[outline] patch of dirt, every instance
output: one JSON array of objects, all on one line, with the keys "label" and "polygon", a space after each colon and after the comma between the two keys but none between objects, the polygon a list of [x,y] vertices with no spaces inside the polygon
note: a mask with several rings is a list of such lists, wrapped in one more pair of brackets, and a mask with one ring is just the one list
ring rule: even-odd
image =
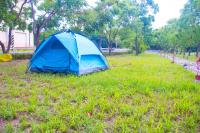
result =
[{"label": "patch of dirt", "polygon": [[31,131],[31,127],[29,127],[25,129],[24,132],[25,133],[30,133]]},{"label": "patch of dirt", "polygon": [[0,66],[0,67],[4,67],[17,66],[24,64],[27,64],[28,60],[13,60],[13,61],[1,63]]},{"label": "patch of dirt", "polygon": [[73,105],[77,103],[77,101],[73,99],[69,101],[71,102],[70,103]]},{"label": "patch of dirt", "polygon": [[0,132],[4,130],[3,129],[6,123],[4,120],[0,118]]},{"label": "patch of dirt", "polygon": [[29,114],[28,112],[24,111],[22,112],[18,112],[17,115],[26,116],[30,115]]},{"label": "patch of dirt", "polygon": [[109,118],[106,118],[104,121],[105,123],[109,125],[113,125],[115,120],[115,116]]},{"label": "patch of dirt", "polygon": [[84,96],[82,99],[83,103],[87,103],[88,102],[88,98]]},{"label": "patch of dirt", "polygon": [[38,87],[43,88],[43,87],[47,87],[50,88],[50,84],[48,83],[40,82],[39,84],[38,82]]},{"label": "patch of dirt", "polygon": [[104,120],[104,122],[107,126],[108,127],[104,129],[104,132],[107,133],[113,132],[113,127],[115,123],[115,121],[118,115],[116,112],[114,115],[110,117],[106,117]]},{"label": "patch of dirt", "polygon": [[87,115],[90,119],[91,118],[93,117],[93,113],[92,112],[88,112]]},{"label": "patch of dirt", "polygon": [[99,105],[95,105],[95,107],[93,111],[96,112],[100,112],[101,111]]},{"label": "patch of dirt", "polygon": [[200,133],[200,120],[196,123],[198,123],[198,125],[196,129],[196,132],[199,133]]},{"label": "patch of dirt", "polygon": [[142,120],[148,122],[150,121],[150,116],[153,115],[154,111],[154,110],[153,106],[152,108],[149,108],[148,110],[143,116]]},{"label": "patch of dirt", "polygon": [[133,98],[133,96],[126,96],[124,97],[123,97],[120,99],[121,103],[132,104]]},{"label": "patch of dirt", "polygon": [[17,115],[18,116],[20,117],[21,116],[25,117],[27,120],[28,121],[33,121],[35,118],[35,116],[32,116],[29,112],[25,111],[21,112],[18,112]]},{"label": "patch of dirt", "polygon": [[176,120],[179,124],[182,120],[182,119],[181,115],[178,115],[176,118]]},{"label": "patch of dirt", "polygon": [[10,121],[6,121],[1,118],[0,119],[0,133],[3,132],[4,129],[7,123],[11,123],[12,126],[16,128],[17,128],[17,127],[19,124],[20,123],[20,119],[18,118],[16,118]]},{"label": "patch of dirt", "polygon": [[113,115],[115,116],[109,117],[104,119],[104,121],[107,126],[104,130],[104,133],[108,133],[113,132],[113,128],[117,114]]},{"label": "patch of dirt", "polygon": [[38,101],[42,101],[44,96],[39,94],[37,97]]},{"label": "patch of dirt", "polygon": [[72,129],[71,129],[67,129],[69,130],[65,133],[73,133],[77,131]]},{"label": "patch of dirt", "polygon": [[28,83],[32,82],[31,81],[31,79],[25,78],[21,78],[22,81]]},{"label": "patch of dirt", "polygon": [[6,88],[7,88],[8,85],[6,81],[3,81],[3,78],[1,82],[0,80],[0,89],[2,89],[2,90]]},{"label": "patch of dirt", "polygon": [[19,125],[20,121],[20,119],[18,118],[14,119],[11,121],[11,124],[15,127],[17,127]]}]

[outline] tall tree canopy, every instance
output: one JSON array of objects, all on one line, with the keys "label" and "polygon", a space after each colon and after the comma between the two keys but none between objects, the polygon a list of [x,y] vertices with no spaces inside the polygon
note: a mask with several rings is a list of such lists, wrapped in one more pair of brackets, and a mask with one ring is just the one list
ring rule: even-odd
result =
[{"label": "tall tree canopy", "polygon": [[154,41],[151,43],[155,43],[160,46],[160,48],[171,51],[179,51],[184,53],[187,51],[190,53],[195,50],[196,52],[196,56],[199,56],[200,42],[200,13],[199,15],[200,9],[200,1],[198,0],[188,0],[183,10],[182,10],[180,18],[175,20],[170,20],[166,26],[162,28],[155,31],[154,32],[154,37],[157,38],[158,36],[162,36],[162,38],[156,40],[155,38]]},{"label": "tall tree canopy", "polygon": [[32,21],[31,26],[30,26],[33,31],[34,39],[34,44],[37,46],[39,43],[39,38],[42,30],[46,29],[57,28],[59,27],[60,23],[64,18],[68,20],[68,18],[76,12],[80,10],[83,5],[85,5],[85,1],[83,0],[50,0],[52,1],[46,0],[41,1],[39,0],[30,0],[31,14],[30,14]]},{"label": "tall tree canopy", "polygon": [[142,50],[143,45],[148,42],[148,32],[151,32],[151,24],[154,19],[153,15],[158,11],[158,6],[151,0],[119,0],[102,0],[97,2],[97,6],[93,8],[89,8],[85,10],[76,16],[75,20],[76,22],[73,21],[71,25],[72,28],[80,31],[90,35],[90,36],[94,35],[100,38],[106,38],[106,43],[109,50],[109,55],[111,52],[113,43],[119,43],[122,47],[126,46],[133,48],[138,55]]},{"label": "tall tree canopy", "polygon": [[[41,37],[41,33],[46,34],[63,28],[64,27],[70,28],[76,31],[81,32],[97,40],[100,47],[103,42],[106,43],[109,50],[109,54],[111,54],[113,44],[117,45],[121,47],[128,47],[135,51],[136,55],[142,52],[150,41],[150,36],[152,31],[151,24],[154,20],[154,14],[158,11],[158,7],[153,0],[99,0],[95,7],[91,7],[87,4],[85,0],[42,0],[24,0],[24,3],[22,3],[21,8],[17,10],[12,9],[12,7],[19,2],[16,0],[2,0],[0,4],[6,4],[6,6],[0,10],[3,15],[0,18],[1,25],[5,25],[11,29],[16,28],[23,29],[27,28],[25,23],[29,23],[28,27],[29,31],[33,31],[34,39],[34,44],[37,46]],[[27,20],[27,14],[30,17]],[[26,14],[26,17],[22,16]],[[26,4],[28,6],[23,6]]]}]

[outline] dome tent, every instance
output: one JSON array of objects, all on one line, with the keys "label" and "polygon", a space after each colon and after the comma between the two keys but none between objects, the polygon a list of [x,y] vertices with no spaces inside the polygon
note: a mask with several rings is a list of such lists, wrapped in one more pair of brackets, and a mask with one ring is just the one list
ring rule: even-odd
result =
[{"label": "dome tent", "polygon": [[40,46],[36,49],[34,54],[32,58],[29,63],[28,70],[30,72],[52,72],[73,73],[79,75],[85,74],[108,69],[108,64],[105,58],[93,42],[81,35],[68,30],[69,31],[64,31],[54,34],[50,36],[44,41],[40,44]]}]

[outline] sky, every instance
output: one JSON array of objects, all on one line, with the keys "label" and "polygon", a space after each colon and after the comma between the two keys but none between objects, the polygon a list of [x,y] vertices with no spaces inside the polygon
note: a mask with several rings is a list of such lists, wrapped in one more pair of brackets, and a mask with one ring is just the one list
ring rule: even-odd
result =
[{"label": "sky", "polygon": [[[181,9],[183,9],[185,4],[188,1],[186,0],[154,0],[154,2],[158,4],[159,8],[159,12],[155,15],[155,22],[153,24],[153,28],[156,29],[160,28],[167,24],[167,22],[171,19],[175,18],[179,18]],[[89,4],[89,5],[94,6],[96,1],[98,0],[87,0]]]},{"label": "sky", "polygon": [[154,0],[159,6],[159,11],[156,15],[155,18],[155,22],[153,24],[153,28],[159,28],[165,25],[166,25],[169,20],[175,18],[179,18],[180,16],[180,12],[182,8],[183,10],[185,3],[186,5],[187,0]]}]

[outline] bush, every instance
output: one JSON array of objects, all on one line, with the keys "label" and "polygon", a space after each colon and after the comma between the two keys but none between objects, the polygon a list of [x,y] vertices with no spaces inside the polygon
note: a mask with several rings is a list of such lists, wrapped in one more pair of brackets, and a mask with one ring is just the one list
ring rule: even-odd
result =
[{"label": "bush", "polygon": [[30,59],[32,57],[32,53],[19,53],[15,54],[12,54],[13,58],[13,60],[17,60]]}]

